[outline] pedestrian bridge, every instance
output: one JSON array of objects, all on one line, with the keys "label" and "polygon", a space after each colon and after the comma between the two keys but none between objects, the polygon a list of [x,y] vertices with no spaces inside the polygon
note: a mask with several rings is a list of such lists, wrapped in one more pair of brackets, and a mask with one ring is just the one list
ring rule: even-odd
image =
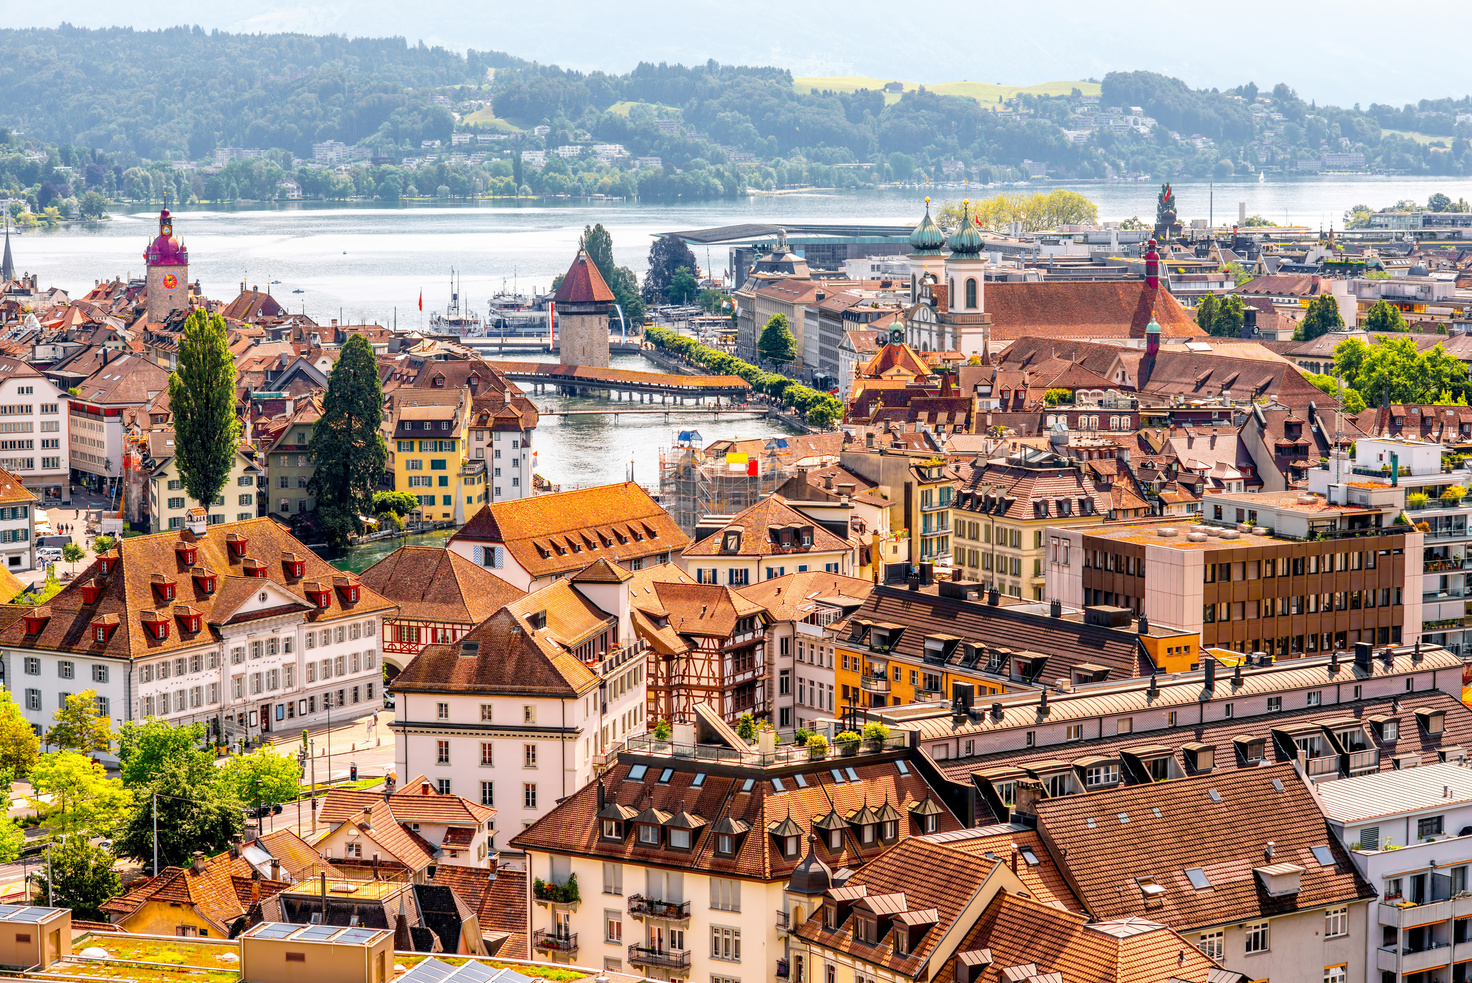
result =
[{"label": "pedestrian bridge", "polygon": [[744,398],[751,393],[751,386],[742,378],[730,375],[710,376],[689,375],[582,366],[572,366],[542,362],[497,360],[494,365],[508,378],[530,393],[557,393],[642,402],[701,401],[713,398]]}]

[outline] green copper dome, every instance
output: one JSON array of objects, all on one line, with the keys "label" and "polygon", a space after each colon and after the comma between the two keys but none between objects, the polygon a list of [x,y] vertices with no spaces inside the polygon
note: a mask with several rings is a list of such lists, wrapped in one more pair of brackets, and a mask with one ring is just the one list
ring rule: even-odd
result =
[{"label": "green copper dome", "polygon": [[1161,334],[1162,329],[1158,322],[1152,318],[1145,328],[1147,334],[1153,334],[1157,335]]},{"label": "green copper dome", "polygon": [[930,200],[927,196],[925,214],[919,225],[912,231],[909,240],[914,255],[939,255],[945,243],[944,233],[930,216]]},{"label": "green copper dome", "polygon": [[947,241],[947,246],[953,256],[975,256],[981,252],[985,244],[983,238],[969,214],[969,201],[963,203],[963,216],[960,224]]}]

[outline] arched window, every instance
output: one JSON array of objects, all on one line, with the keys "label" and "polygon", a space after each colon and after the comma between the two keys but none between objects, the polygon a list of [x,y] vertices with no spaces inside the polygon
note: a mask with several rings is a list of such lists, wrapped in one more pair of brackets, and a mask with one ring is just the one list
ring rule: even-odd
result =
[{"label": "arched window", "polygon": [[948,294],[950,302],[954,304],[955,292],[954,279],[950,279],[948,282]]},{"label": "arched window", "polygon": [[965,285],[965,305],[967,309],[975,309],[977,306],[977,281],[973,278],[968,278]]},{"label": "arched window", "polygon": [[911,295],[912,301],[918,298],[918,281],[916,275],[912,273],[911,278]]}]

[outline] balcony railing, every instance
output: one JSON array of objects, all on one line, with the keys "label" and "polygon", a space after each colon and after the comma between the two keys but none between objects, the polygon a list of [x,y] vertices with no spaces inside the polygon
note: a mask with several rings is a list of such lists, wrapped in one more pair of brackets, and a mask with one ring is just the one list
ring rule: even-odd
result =
[{"label": "balcony railing", "polygon": [[1378,769],[1379,759],[1379,749],[1375,748],[1349,752],[1348,771],[1352,775],[1365,771],[1374,771]]},{"label": "balcony railing", "polygon": [[670,949],[662,950],[638,944],[628,946],[628,962],[636,966],[665,968],[675,971],[689,971],[691,963],[691,951],[686,949]]},{"label": "balcony railing", "polygon": [[783,958],[778,958],[776,962],[775,976],[780,979],[787,979],[789,976],[789,963],[787,959]]},{"label": "balcony railing", "polygon": [[862,690],[868,692],[886,694],[890,692],[890,680],[886,677],[870,676],[866,676],[861,677],[860,685]]},{"label": "balcony railing", "polygon": [[533,943],[533,948],[542,951],[569,954],[574,953],[578,950],[577,933],[564,935],[539,929],[534,932]]},{"label": "balcony railing", "polygon": [[1305,761],[1305,769],[1309,777],[1318,777],[1328,775],[1337,775],[1340,770],[1340,760],[1338,755],[1330,754],[1314,758],[1310,758]]},{"label": "balcony railing", "polygon": [[790,930],[790,914],[785,910],[776,910],[775,927],[780,932],[786,932]]},{"label": "balcony railing", "polygon": [[645,897],[640,894],[629,897],[628,910],[632,916],[677,921],[689,920],[691,913],[691,902],[674,903]]}]

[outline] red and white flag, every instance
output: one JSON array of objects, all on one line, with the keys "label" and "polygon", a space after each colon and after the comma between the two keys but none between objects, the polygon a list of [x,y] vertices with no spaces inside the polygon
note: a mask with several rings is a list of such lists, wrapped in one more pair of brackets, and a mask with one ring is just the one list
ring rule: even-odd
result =
[{"label": "red and white flag", "polygon": [[418,308],[422,313],[423,307],[423,303],[422,290],[420,291],[418,302]]}]

